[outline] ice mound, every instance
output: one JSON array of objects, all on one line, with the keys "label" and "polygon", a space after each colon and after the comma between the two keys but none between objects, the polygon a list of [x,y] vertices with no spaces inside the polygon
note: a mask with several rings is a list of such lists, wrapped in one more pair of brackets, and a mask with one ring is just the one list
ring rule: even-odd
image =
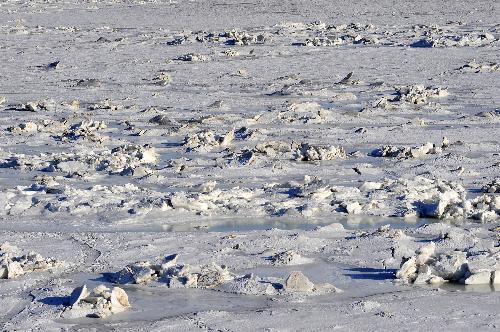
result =
[{"label": "ice mound", "polygon": [[133,283],[138,284],[154,281],[159,279],[169,272],[172,272],[172,267],[176,267],[176,271],[183,271],[181,274],[177,273],[177,276],[183,276],[187,273],[189,268],[182,265],[177,264],[178,255],[175,254],[167,256],[157,264],[152,264],[149,262],[138,262],[127,266],[119,272],[109,275],[109,279],[113,282],[121,284]]},{"label": "ice mound", "polygon": [[411,179],[387,180],[375,183],[371,182],[362,184],[360,190],[364,195],[354,193],[341,195],[343,191],[341,187],[335,187],[334,192],[335,201],[349,201],[353,199],[353,195],[357,195],[357,200],[366,205],[363,212],[374,215],[392,215],[406,217],[422,217],[442,219],[476,219],[484,221],[491,221],[498,217],[499,199],[490,195],[479,196],[471,199],[467,199],[465,187],[455,182],[429,179],[422,177]]},{"label": "ice mound", "polygon": [[439,284],[445,282],[455,282],[469,285],[478,284],[487,284],[500,282],[498,277],[500,273],[500,252],[479,253],[479,254],[456,250],[439,253],[436,252],[436,245],[432,242],[417,250],[415,255],[402,261],[401,267],[396,273],[396,277],[401,281],[406,283],[423,284]]},{"label": "ice mound", "polygon": [[42,100],[36,101],[25,103],[27,104],[23,104],[17,109],[21,111],[35,112],[44,111],[48,111],[50,112],[55,110],[56,108],[56,103],[54,100],[50,99],[44,99]]},{"label": "ice mound", "polygon": [[429,154],[438,154],[442,152],[442,147],[439,147],[432,143],[428,142],[420,146],[410,147],[398,147],[390,145],[377,149],[371,152],[371,155],[377,157],[385,157],[406,159],[415,158],[419,158]]},{"label": "ice mound", "polygon": [[292,250],[288,250],[286,251],[280,252],[275,254],[271,256],[270,257],[269,259],[273,265],[277,266],[288,265],[298,265],[310,263],[314,260],[304,257],[303,257],[296,252]]},{"label": "ice mound", "polygon": [[427,103],[429,99],[438,98],[442,98],[448,96],[449,94],[447,90],[442,88],[438,88],[426,87],[422,85],[411,85],[407,86],[401,86],[396,88],[396,96],[390,101],[400,101],[407,102],[413,104],[423,104]]},{"label": "ice mound", "polygon": [[[282,121],[290,123],[299,122],[307,124],[312,124],[323,123],[329,119],[330,115],[330,111],[326,110],[319,104],[315,102],[303,102],[299,103],[292,103],[287,106],[285,110],[278,113],[278,118]],[[284,90],[280,91],[283,95]]]},{"label": "ice mound", "polygon": [[476,117],[492,119],[496,119],[500,118],[500,110],[498,109],[494,109],[496,110],[489,111],[485,111],[479,112],[475,114]]},{"label": "ice mound", "polygon": [[64,312],[62,317],[69,318],[89,317],[98,318],[105,318],[113,314],[119,313],[128,310],[130,307],[128,296],[122,288],[115,287],[111,290],[104,285],[100,285],[96,287],[90,292],[87,290],[87,286],[83,285],[74,289],[70,296],[68,306]]},{"label": "ice mound", "polygon": [[118,104],[114,103],[109,99],[106,99],[99,102],[100,103],[93,104],[89,106],[89,110],[95,111],[98,110],[110,111],[114,112],[122,110],[124,108],[123,105]]},{"label": "ice mound", "polygon": [[163,126],[178,126],[178,123],[171,119],[165,115],[160,114],[151,118],[148,122],[151,123],[157,124]]},{"label": "ice mound", "polygon": [[271,282],[254,275],[255,274],[249,274],[237,277],[230,281],[219,286],[219,290],[230,293],[238,294],[255,295],[276,295],[278,292],[279,285],[274,284]]},{"label": "ice mound", "polygon": [[13,126],[7,128],[8,131],[15,134],[31,134],[41,132],[56,133],[60,133],[67,130],[66,120],[56,121],[58,120],[49,120],[45,119],[37,122],[30,121],[26,122]]},{"label": "ice mound", "polygon": [[329,146],[330,147],[314,146],[307,143],[302,143],[298,149],[296,153],[295,159],[299,161],[315,161],[328,160],[343,159],[347,157],[345,152],[342,147]]},{"label": "ice mound", "polygon": [[16,154],[12,155],[5,159],[0,163],[0,167],[20,169],[21,170],[28,170],[41,169],[49,166],[51,164],[46,160],[48,156],[44,155],[38,156],[34,155]]},{"label": "ice mound", "polygon": [[28,273],[40,271],[45,271],[59,266],[63,263],[52,258],[43,258],[40,254],[33,252],[29,252],[28,254],[18,255],[19,250],[18,248],[7,243],[3,243],[0,247],[0,279],[12,279]]},{"label": "ice mound", "polygon": [[214,288],[226,282],[234,279],[234,275],[228,271],[226,266],[220,266],[212,262],[212,263],[201,267],[200,272],[197,279],[198,287],[205,288]]},{"label": "ice mound", "polygon": [[358,214],[362,213],[363,209],[363,207],[359,202],[350,200],[348,201],[340,202],[338,211],[344,212],[348,214]]},{"label": "ice mound", "polygon": [[111,150],[111,157],[101,160],[101,167],[114,173],[129,174],[136,176],[142,176],[153,172],[147,169],[138,170],[138,168],[143,165],[153,165],[159,162],[159,156],[154,147],[147,145],[122,145]]},{"label": "ice mound", "polygon": [[354,93],[348,92],[345,92],[341,93],[334,93],[336,94],[332,95],[331,102],[335,103],[336,102],[354,101],[358,99],[356,95]]},{"label": "ice mound", "polygon": [[226,43],[228,45],[243,45],[260,44],[264,44],[269,38],[264,33],[252,34],[245,32],[240,32],[233,29],[222,34],[222,37],[227,38]]},{"label": "ice mound", "polygon": [[293,159],[294,152],[298,147],[297,143],[292,142],[274,141],[265,141],[257,144],[255,147],[242,149],[241,151],[228,155],[230,165],[253,165],[268,161],[268,159]]},{"label": "ice mound", "polygon": [[295,143],[291,143],[279,141],[266,141],[268,142],[263,142],[256,145],[253,151],[258,154],[262,154],[267,156],[273,158],[281,156],[285,156],[287,153],[291,152],[295,149],[296,145]]},{"label": "ice mound", "polygon": [[53,160],[50,161],[50,165],[46,171],[61,171],[70,174],[77,172],[84,172],[92,169],[96,171],[106,171],[111,174],[130,175],[140,177],[153,173],[147,166],[156,164],[159,160],[159,156],[156,152],[155,148],[149,145],[132,145],[119,146],[110,150],[97,151],[88,153],[65,154],[55,155]]},{"label": "ice mound", "polygon": [[466,201],[465,206],[466,212],[470,215],[472,219],[475,219],[481,222],[494,222],[500,219],[500,196],[496,195],[482,195],[473,199]]},{"label": "ice mound", "polygon": [[162,72],[157,76],[153,78],[153,82],[158,85],[164,86],[168,85],[172,82],[172,78],[171,74],[166,72]]},{"label": "ice mound", "polygon": [[196,133],[188,134],[184,140],[183,145],[187,147],[188,151],[209,151],[214,148],[227,146],[231,143],[235,136],[234,130],[229,131],[224,135],[217,135],[212,132],[213,131],[205,130]]},{"label": "ice mound", "polygon": [[289,188],[288,195],[291,197],[305,198],[319,200],[325,199],[331,196],[334,190],[324,181],[318,177],[306,175],[301,181],[291,181],[284,185],[287,188]]},{"label": "ice mound", "polygon": [[492,72],[499,71],[500,69],[500,65],[496,63],[492,62],[489,62],[479,63],[474,60],[459,68],[462,71],[479,73],[484,72]]},{"label": "ice mound", "polygon": [[209,60],[209,57],[205,55],[193,53],[189,53],[189,54],[182,55],[176,58],[176,60],[187,62],[204,62]]},{"label": "ice mound", "polygon": [[128,265],[123,269],[116,273],[108,275],[110,281],[121,284],[131,283],[136,284],[146,283],[154,281],[158,281],[166,283],[171,288],[188,287],[209,288],[213,288],[221,284],[234,278],[232,274],[224,267],[214,263],[199,267],[192,267],[186,264],[181,264],[177,262],[179,256],[174,254],[166,257],[157,264],[153,264],[149,262],[140,262]]},{"label": "ice mound", "polygon": [[362,237],[377,237],[379,236],[394,239],[401,239],[406,238],[406,235],[403,230],[399,229],[393,229],[388,223],[387,225],[383,225],[374,231],[370,232],[366,231],[368,232],[363,231],[359,236]]},{"label": "ice mound", "polygon": [[84,139],[96,142],[101,142],[106,138],[96,132],[107,128],[106,124],[102,121],[85,120],[73,125],[61,135],[61,140],[73,140]]},{"label": "ice mound", "polygon": [[319,293],[338,292],[342,291],[329,283],[315,284],[308,279],[309,278],[299,271],[292,271],[285,280],[283,285],[283,289],[287,292],[294,293]]},{"label": "ice mound", "polygon": [[8,129],[10,132],[18,134],[23,134],[36,133],[38,130],[38,126],[36,123],[32,122],[25,122],[27,123],[22,123],[16,126],[10,127]]},{"label": "ice mound", "polygon": [[102,84],[101,80],[94,78],[88,78],[84,79],[81,79],[76,82],[76,87],[85,88],[97,88],[101,86]]},{"label": "ice mound", "polygon": [[442,219],[452,219],[469,218],[478,220],[482,222],[494,222],[499,218],[500,212],[500,197],[496,197],[489,195],[484,195],[471,199],[466,199],[463,187],[440,185],[441,191],[430,198],[415,202],[420,217],[428,217]]}]

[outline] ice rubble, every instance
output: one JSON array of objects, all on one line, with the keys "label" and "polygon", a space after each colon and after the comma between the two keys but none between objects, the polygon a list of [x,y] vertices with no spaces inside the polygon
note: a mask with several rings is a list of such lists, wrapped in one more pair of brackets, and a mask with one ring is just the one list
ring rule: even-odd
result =
[{"label": "ice rubble", "polygon": [[17,134],[30,134],[39,132],[56,133],[60,133],[68,129],[67,122],[64,118],[62,121],[44,119],[44,120],[36,122],[29,121],[27,122],[21,123],[15,126],[8,127],[7,130],[12,133]]},{"label": "ice rubble", "polygon": [[32,122],[26,122],[18,125],[17,126],[9,127],[8,130],[9,131],[13,133],[19,134],[24,133],[36,133],[38,130],[38,126],[36,123]]},{"label": "ice rubble", "polygon": [[77,153],[56,155],[51,161],[47,171],[60,171],[70,174],[74,174],[80,172],[84,172],[92,168],[96,171],[106,171],[111,174],[130,175],[137,177],[145,176],[154,172],[146,166],[155,164],[159,161],[159,156],[156,152],[155,148],[149,145],[123,145],[109,150],[99,151],[94,153],[84,154]]},{"label": "ice rubble", "polygon": [[[418,217],[442,219],[473,219],[483,222],[494,222],[500,217],[500,196],[489,193],[470,198],[466,198],[466,190],[460,185],[454,182],[418,177],[411,179],[386,179],[381,182],[362,182],[358,188],[349,186],[334,186],[316,177],[305,176],[303,181],[291,181],[283,183],[268,183],[259,188],[217,188],[215,181],[205,185],[197,185],[186,191],[161,192],[143,189],[131,184],[110,187],[95,185],[89,188],[81,189],[60,185],[55,181],[46,182],[42,177],[33,185],[0,191],[0,202],[4,207],[0,214],[13,215],[46,211],[76,214],[105,211],[126,212],[133,214],[142,214],[154,211],[181,210],[199,214],[229,214],[250,211],[257,215],[269,215],[300,214],[307,217],[317,213],[340,213],[406,217]],[[139,161],[149,162],[155,159],[137,157],[133,175],[143,171]],[[77,164],[69,163],[59,170],[67,169],[79,173]],[[118,168],[119,174],[126,174],[127,169]]]},{"label": "ice rubble", "polygon": [[449,93],[447,89],[439,87],[436,88],[417,84],[418,85],[395,86],[395,96],[383,96],[370,103],[371,105],[361,110],[363,112],[377,110],[394,110],[400,107],[404,107],[405,104],[420,105],[428,104],[431,100],[445,97],[449,95]]},{"label": "ice rubble", "polygon": [[284,22],[271,27],[266,27],[254,28],[248,31],[241,31],[234,29],[217,32],[201,32],[184,31],[176,36],[172,36],[166,44],[172,46],[177,45],[199,43],[210,43],[230,45],[244,45],[242,46],[267,44],[273,41],[288,44],[298,36],[306,38],[304,42],[292,42],[292,45],[313,46],[332,46],[348,44],[379,44],[383,34],[376,34],[376,29],[373,25],[356,23],[337,25],[329,25],[319,22],[306,23]]},{"label": "ice rubble", "polygon": [[63,314],[63,317],[68,318],[88,317],[99,318],[105,318],[113,314],[122,312],[130,308],[128,296],[122,288],[115,287],[111,290],[104,285],[97,285],[90,293],[87,289],[87,285],[83,285],[74,289],[70,296],[68,305]]},{"label": "ice rubble", "polygon": [[119,284],[139,284],[155,281],[166,284],[170,288],[196,288],[213,289],[221,291],[242,294],[265,295],[273,295],[300,292],[306,293],[317,292],[335,292],[340,290],[330,284],[318,284],[316,285],[300,272],[293,272],[286,278],[284,282],[276,278],[261,278],[252,274],[248,274],[240,276],[228,271],[227,267],[218,265],[213,262],[209,264],[201,266],[193,266],[178,263],[178,255],[173,254],[166,257],[157,264],[153,264],[149,262],[140,262],[128,265],[123,269],[116,273],[109,274],[108,279],[113,282]]},{"label": "ice rubble", "polygon": [[[405,28],[412,32],[403,36],[400,31],[389,28],[383,31],[371,24],[354,23],[337,25],[327,24],[320,21],[307,23],[299,22],[283,22],[270,27],[261,27],[244,30],[238,30],[234,29],[215,32],[200,31],[196,32],[185,30],[169,37],[171,38],[165,44],[172,46],[185,44],[204,43],[210,43],[222,45],[240,45],[244,46],[266,44],[273,42],[284,45],[323,47],[328,46],[353,45],[359,44],[364,45],[409,45],[413,47],[454,47],[471,46],[476,47],[490,44],[496,41],[495,36],[488,32],[480,31],[471,31],[470,27],[464,28],[460,31],[453,31],[447,26],[443,27],[419,25]],[[414,36],[419,36],[419,40],[415,41]]]},{"label": "ice rubble", "polygon": [[101,142],[106,138],[96,132],[107,128],[106,124],[102,121],[85,120],[71,126],[68,130],[64,131],[61,136],[61,140],[73,140],[84,139],[96,142]]},{"label": "ice rubble", "polygon": [[306,293],[315,292],[319,293],[332,292],[340,292],[340,290],[334,286],[328,283],[315,284],[308,279],[302,272],[298,271],[294,271],[289,274],[284,283],[283,287],[286,292],[293,292]]},{"label": "ice rubble", "polygon": [[485,195],[470,199],[466,199],[466,191],[461,185],[450,181],[434,180],[421,177],[410,179],[386,180],[382,182],[364,182],[359,189],[364,195],[355,192],[342,196],[343,189],[339,187],[334,187],[334,201],[351,201],[357,198],[364,206],[363,211],[368,214],[377,215],[393,215],[405,217],[421,217],[443,219],[463,219],[467,218],[474,219],[484,222],[490,222],[498,219],[500,212],[500,197]]},{"label": "ice rubble", "polygon": [[329,119],[330,115],[330,111],[326,110],[319,104],[315,102],[302,102],[300,103],[292,103],[288,105],[284,111],[280,111],[277,116],[279,120],[292,123],[298,121],[307,124],[323,123]]},{"label": "ice rubble", "polygon": [[411,217],[421,217],[443,219],[451,218],[458,219],[475,219],[482,222],[488,222],[495,221],[500,215],[500,197],[496,197],[490,194],[467,199],[465,189],[457,183],[418,177],[411,179],[386,180],[382,182],[364,182],[358,188],[339,186],[333,186],[315,177],[305,176],[303,181],[291,181],[283,184],[273,183],[265,185],[260,189],[247,189],[236,187],[228,189],[219,189],[212,186],[203,192],[176,192],[168,195],[168,204],[174,209],[182,209],[199,213],[210,213],[215,210],[221,213],[229,213],[251,209],[255,213],[264,213],[272,215],[279,215],[297,212],[305,216],[309,216],[318,212],[328,213],[337,212],[353,214],[364,213],[370,215]]},{"label": "ice rubble", "polygon": [[124,185],[105,186],[97,185],[82,189],[66,186],[57,186],[36,184],[11,190],[4,190],[0,192],[0,203],[4,206],[0,211],[0,215],[42,214],[47,212],[56,213],[67,213],[74,215],[105,213],[137,213],[144,213],[152,210],[163,211],[172,209],[169,199],[163,193],[146,190],[129,183]]},{"label": "ice rubble", "polygon": [[403,239],[407,237],[403,230],[399,229],[395,229],[391,228],[390,224],[386,224],[381,226],[375,230],[373,231],[363,231],[358,235],[361,237],[369,237],[380,236],[393,239]]},{"label": "ice rubble", "polygon": [[30,121],[6,128],[8,131],[15,134],[28,134],[40,132],[55,133],[54,137],[67,141],[79,139],[87,139],[95,141],[104,140],[95,132],[106,128],[106,125],[102,122],[89,120],[85,120],[75,124],[68,128],[67,119],[57,120],[49,120],[45,119],[37,122]]},{"label": "ice rubble", "polygon": [[122,110],[125,107],[122,105],[113,103],[110,99],[106,99],[98,103],[94,104],[93,104],[89,106],[89,110],[93,110],[93,111],[97,110],[101,110],[112,111],[114,112]]},{"label": "ice rubble", "polygon": [[195,133],[191,133],[186,136],[184,140],[183,145],[187,147],[188,151],[209,151],[214,148],[219,147],[223,147],[228,145],[232,142],[235,137],[235,133],[234,130],[231,130],[224,135],[217,135],[212,132],[213,131],[205,130]]},{"label": "ice rubble", "polygon": [[179,126],[179,124],[175,121],[166,116],[166,115],[159,114],[155,116],[151,118],[150,118],[148,122],[151,123],[157,124],[163,126]]},{"label": "ice rubble", "polygon": [[439,284],[445,282],[454,282],[468,285],[483,284],[496,284],[500,283],[500,252],[496,251],[491,252],[475,253],[457,250],[441,252],[441,253],[436,252],[436,245],[432,242],[423,246],[415,252],[417,254],[403,261],[400,268],[396,273],[396,277],[403,282],[407,283],[422,284]]},{"label": "ice rubble", "polygon": [[232,152],[227,155],[229,165],[251,165],[258,164],[260,160],[261,162],[268,158],[276,159],[281,158],[288,159],[292,159],[294,151],[298,148],[297,144],[293,142],[289,143],[280,141],[265,141],[258,144],[252,148],[245,148],[237,152]]},{"label": "ice rubble", "polygon": [[269,257],[270,262],[271,261],[272,265],[278,266],[285,265],[299,265],[309,263],[313,260],[302,256],[293,250],[285,250],[287,251],[279,252]]},{"label": "ice rubble", "polygon": [[465,33],[461,35],[456,35],[444,34],[446,35],[432,34],[430,32],[429,36],[412,43],[411,46],[414,47],[451,47],[482,46],[490,44],[496,41],[496,38],[491,34],[487,32],[481,33]]},{"label": "ice rubble", "polygon": [[227,156],[230,159],[229,164],[236,162],[240,165],[250,165],[255,164],[264,157],[275,159],[285,159],[310,162],[315,161],[342,159],[348,158],[342,147],[330,146],[318,146],[307,143],[303,143],[299,144],[294,142],[289,143],[280,141],[266,141],[257,144],[254,148],[248,149],[244,149],[236,153],[232,153]]},{"label": "ice rubble", "polygon": [[147,145],[122,145],[111,150],[111,156],[107,159],[103,159],[101,162],[101,167],[114,173],[127,174],[131,174],[135,176],[145,176],[153,172],[142,165],[153,165],[159,162],[159,156],[154,147]]},{"label": "ice rubble", "polygon": [[87,88],[97,88],[101,86],[102,84],[102,83],[99,79],[93,78],[88,78],[86,79],[81,79],[76,82],[76,87]]},{"label": "ice rubble", "polygon": [[222,189],[214,188],[207,192],[196,193],[176,192],[169,195],[169,202],[171,207],[175,209],[182,209],[193,212],[200,213],[207,213],[211,211],[224,212],[230,211],[235,212],[245,209],[255,209],[253,210],[256,214],[263,203],[263,199],[259,197],[264,191],[261,189],[252,189],[236,187],[226,189]]},{"label": "ice rubble", "polygon": [[486,193],[500,193],[500,178],[498,178],[489,183],[482,188],[482,191]]},{"label": "ice rubble", "polygon": [[209,57],[205,55],[193,53],[189,53],[189,54],[182,55],[176,58],[176,60],[187,62],[204,62],[209,60]]},{"label": "ice rubble", "polygon": [[217,32],[198,32],[184,31],[182,36],[174,36],[172,40],[167,41],[167,45],[173,46],[176,45],[180,45],[188,43],[210,43],[230,45],[230,46],[237,45],[246,45],[263,44],[269,40],[269,38],[264,31],[255,33],[251,33],[247,31],[239,31],[234,29]]},{"label": "ice rubble", "polygon": [[474,60],[459,68],[459,69],[463,71],[470,72],[474,72],[478,73],[485,72],[493,72],[498,71],[500,70],[500,66],[498,63],[490,62],[479,63]]},{"label": "ice rubble", "polygon": [[380,39],[375,36],[363,36],[359,34],[348,34],[344,35],[336,36],[316,37],[306,39],[302,46],[313,46],[317,47],[322,46],[336,46],[350,44],[354,44],[375,45],[381,43]]},{"label": "ice rubble", "polygon": [[423,104],[427,103],[429,99],[438,98],[442,98],[448,96],[449,94],[447,90],[439,87],[437,88],[430,87],[426,87],[422,85],[410,85],[404,86],[396,87],[396,96],[390,101],[400,101],[407,102],[413,104]]},{"label": "ice rubble", "polygon": [[243,31],[239,31],[232,29],[233,30],[226,31],[221,34],[221,38],[226,38],[225,43],[228,45],[243,45],[260,44],[264,44],[269,38],[263,33],[251,34],[247,32]]},{"label": "ice rubble", "polygon": [[295,159],[299,161],[317,161],[326,160],[343,159],[347,157],[345,152],[342,147],[329,146],[330,147],[314,146],[307,143],[302,143],[298,149],[297,148]]},{"label": "ice rubble", "polygon": [[19,255],[19,250],[18,248],[7,243],[3,243],[0,247],[0,279],[12,279],[28,273],[40,271],[45,271],[59,266],[63,263],[52,258],[45,259],[39,254],[34,252],[30,252],[27,254]]},{"label": "ice rubble", "polygon": [[36,101],[30,102],[28,102],[19,106],[18,110],[23,111],[33,112],[46,111],[53,112],[56,108],[56,103],[54,100],[50,99],[45,99]]},{"label": "ice rubble", "polygon": [[153,78],[153,82],[158,85],[164,86],[168,85],[172,82],[172,78],[171,74],[166,72],[162,72],[157,76]]},{"label": "ice rubble", "polygon": [[419,158],[424,156],[428,154],[438,154],[442,152],[442,147],[437,146],[432,143],[428,142],[420,146],[410,147],[398,147],[390,145],[377,149],[371,152],[371,156],[378,157],[386,157],[406,159],[413,158]]},{"label": "ice rubble", "polygon": [[304,42],[294,43],[294,45],[311,46],[334,46],[350,44],[377,44],[381,43],[381,35],[376,34],[376,27],[370,24],[365,24],[355,23],[339,25],[330,25],[320,22],[314,22],[314,23],[302,26],[300,24],[284,25],[283,27],[293,31],[298,31],[303,30],[307,31],[308,37]]}]

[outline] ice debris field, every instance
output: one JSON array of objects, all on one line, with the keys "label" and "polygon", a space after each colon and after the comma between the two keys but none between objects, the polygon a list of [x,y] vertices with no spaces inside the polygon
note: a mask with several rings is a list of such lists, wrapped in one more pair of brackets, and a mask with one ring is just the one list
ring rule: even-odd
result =
[{"label": "ice debris field", "polygon": [[324,1],[203,1],[199,0],[155,1],[34,1],[8,0],[0,3],[0,325],[2,330],[75,330],[186,331],[423,330],[492,331],[500,329],[500,9],[496,1]]}]

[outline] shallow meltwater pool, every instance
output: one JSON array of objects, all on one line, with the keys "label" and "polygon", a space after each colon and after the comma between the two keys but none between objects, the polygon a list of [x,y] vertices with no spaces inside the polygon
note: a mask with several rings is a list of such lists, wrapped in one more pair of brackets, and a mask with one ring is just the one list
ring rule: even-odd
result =
[{"label": "shallow meltwater pool", "polygon": [[68,218],[43,219],[35,218],[31,219],[5,218],[0,225],[0,231],[77,233],[82,232],[108,233],[119,232],[182,232],[196,231],[211,232],[237,232],[266,230],[270,229],[293,230],[310,230],[336,223],[341,224],[345,229],[352,230],[360,229],[364,230],[375,229],[383,225],[390,225],[392,229],[415,228],[423,225],[437,222],[436,219],[417,218],[413,219],[392,217],[364,216],[350,216],[346,217],[337,215],[330,217],[313,218],[295,217],[232,217],[220,216],[215,217],[199,216],[182,216],[175,220],[165,220],[158,216],[142,218],[133,218],[114,220],[104,220],[97,218],[80,218],[76,216],[68,216]]},{"label": "shallow meltwater pool", "polygon": [[[174,289],[155,287],[156,288],[125,286],[124,289],[133,303],[132,308],[125,312],[111,316],[106,319],[106,323],[129,322],[155,321],[175,317],[193,314],[193,313],[214,310],[219,310],[227,312],[239,312],[251,310],[255,310],[267,307],[268,300],[263,296],[243,296],[236,294],[224,293],[210,290],[192,289]],[[79,326],[87,328],[102,326],[102,323],[95,319],[89,318],[80,318],[76,319],[60,321],[66,324],[71,324],[77,331]]]},{"label": "shallow meltwater pool", "polygon": [[301,218],[255,218],[257,219],[243,218],[234,220],[223,220],[210,226],[204,227],[208,230],[225,232],[230,231],[240,231],[263,230],[273,228],[288,230],[296,229],[305,230],[311,230],[320,227],[329,225],[333,223],[339,223],[346,229],[374,229],[384,225],[390,224],[393,229],[418,227],[434,221],[426,219],[411,220],[400,218],[377,217],[367,216],[343,217],[336,216],[331,218],[313,218],[309,219]]}]

